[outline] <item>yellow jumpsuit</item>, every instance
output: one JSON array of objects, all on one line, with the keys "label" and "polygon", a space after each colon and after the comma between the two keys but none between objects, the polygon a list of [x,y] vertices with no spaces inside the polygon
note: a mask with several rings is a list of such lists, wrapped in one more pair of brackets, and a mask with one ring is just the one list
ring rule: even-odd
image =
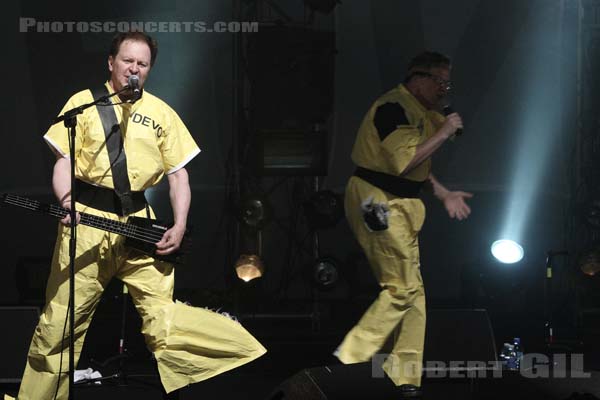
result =
[{"label": "yellow jumpsuit", "polygon": [[[77,233],[75,292],[75,357],[77,362],[87,329],[102,293],[113,276],[125,282],[143,322],[142,329],[148,349],[154,353],[163,386],[167,392],[201,381],[251,361],[266,352],[263,346],[238,323],[218,313],[173,301],[174,275],[173,266],[123,247],[124,237],[78,224]],[[124,135],[124,147],[127,155],[128,173],[132,191],[141,191],[158,183],[165,173],[172,173],[183,167],[200,151],[184,124],[173,110],[158,98],[146,91],[137,103],[117,106],[115,110]],[[46,295],[46,304],[31,342],[25,371],[18,396],[19,400],[52,400],[58,383],[58,399],[66,399],[68,395],[68,341],[69,327],[66,323],[68,299],[68,254],[69,228],[60,225]],[[113,187],[108,155],[104,145],[104,132],[97,110],[93,106],[78,117],[76,148],[77,167],[75,176],[83,181],[108,188]],[[44,137],[53,150],[59,155],[68,156],[67,130],[61,125],[53,125]],[[79,105],[92,101],[91,91],[85,90],[74,95],[63,108],[63,112]],[[122,221],[126,218],[77,203],[77,211]],[[146,217],[145,209],[134,214]],[[62,368],[60,361],[63,346]],[[62,373],[57,383],[59,369]]]},{"label": "yellow jumpsuit", "polygon": [[[418,234],[425,219],[425,206],[419,198],[401,198],[386,192],[354,175],[347,184],[345,196],[345,211],[351,228],[363,250],[381,287],[378,297],[347,335],[335,353],[343,363],[367,362],[378,352],[392,333],[396,333],[393,349],[383,365],[383,369],[396,385],[409,384],[420,386],[426,317],[424,287],[420,272]],[[432,136],[443,119],[439,113],[425,109],[402,84],[378,98],[362,121],[352,153],[352,160],[359,167],[396,176],[401,174],[415,154],[416,146]],[[399,104],[406,115],[405,124],[398,125],[382,141],[374,122],[375,114],[378,108],[386,103]],[[386,204],[389,209],[388,229],[380,231],[370,231],[364,222],[361,204],[370,197],[374,198],[372,202]],[[430,173],[431,160],[427,160],[402,177],[414,181],[425,181]]]}]

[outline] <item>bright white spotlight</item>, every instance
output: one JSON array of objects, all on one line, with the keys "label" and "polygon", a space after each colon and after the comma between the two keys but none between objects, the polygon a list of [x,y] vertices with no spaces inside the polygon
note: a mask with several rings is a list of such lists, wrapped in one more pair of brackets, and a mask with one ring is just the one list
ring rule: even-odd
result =
[{"label": "bright white spotlight", "polygon": [[494,242],[491,246],[491,251],[494,257],[503,263],[510,264],[515,263],[519,261],[523,258],[524,252],[522,246],[514,241],[506,239],[502,239]]}]

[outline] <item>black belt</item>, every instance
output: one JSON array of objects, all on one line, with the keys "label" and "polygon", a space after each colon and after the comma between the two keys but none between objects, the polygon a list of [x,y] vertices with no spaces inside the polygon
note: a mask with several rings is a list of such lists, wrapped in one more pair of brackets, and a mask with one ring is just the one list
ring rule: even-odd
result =
[{"label": "black belt", "polygon": [[419,198],[420,192],[426,181],[414,181],[388,174],[367,169],[361,167],[357,167],[354,173],[354,175],[379,188],[396,196],[404,198]]},{"label": "black belt", "polygon": [[[90,207],[103,211],[112,213],[123,216],[123,207],[120,198],[114,190],[92,185],[86,182],[76,179],[76,200],[81,203]],[[131,192],[132,208],[130,213],[134,213],[145,208],[147,203],[143,190],[138,192]]]}]

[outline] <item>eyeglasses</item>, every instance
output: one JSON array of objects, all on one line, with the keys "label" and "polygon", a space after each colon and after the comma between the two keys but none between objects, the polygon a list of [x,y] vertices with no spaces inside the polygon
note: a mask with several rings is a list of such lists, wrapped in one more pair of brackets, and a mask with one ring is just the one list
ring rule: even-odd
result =
[{"label": "eyeglasses", "polygon": [[417,71],[411,74],[411,75],[415,75],[427,77],[431,79],[435,82],[441,87],[448,91],[452,89],[453,86],[451,81],[447,80],[444,79],[436,75],[427,72]]}]

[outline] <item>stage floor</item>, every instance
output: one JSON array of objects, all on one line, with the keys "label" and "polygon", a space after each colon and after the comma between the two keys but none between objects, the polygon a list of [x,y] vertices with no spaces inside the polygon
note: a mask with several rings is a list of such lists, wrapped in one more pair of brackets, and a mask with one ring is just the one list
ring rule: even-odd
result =
[{"label": "stage floor", "polygon": [[[182,389],[180,395],[180,400],[213,399],[260,400],[384,399],[397,398],[393,385],[387,378],[375,377],[370,363],[349,366],[339,364],[330,354],[336,344],[332,337],[315,336],[302,339],[262,339],[269,351],[266,355],[252,363],[201,383]],[[488,371],[483,378],[467,378],[465,373],[459,373],[460,377],[437,377],[425,376],[423,383],[424,399],[431,400],[464,399],[512,399],[544,400],[589,399],[600,398],[600,371],[588,371],[588,378],[558,377],[528,379],[515,372],[503,371],[501,378],[495,377]],[[125,400],[137,399],[162,400],[158,379],[151,359],[134,358],[125,364],[127,376],[126,382],[110,382],[89,387],[77,387],[76,399],[94,400],[98,399]],[[10,392],[16,390],[16,385],[4,385],[4,390]],[[105,375],[111,373],[111,368],[107,367]]]}]

